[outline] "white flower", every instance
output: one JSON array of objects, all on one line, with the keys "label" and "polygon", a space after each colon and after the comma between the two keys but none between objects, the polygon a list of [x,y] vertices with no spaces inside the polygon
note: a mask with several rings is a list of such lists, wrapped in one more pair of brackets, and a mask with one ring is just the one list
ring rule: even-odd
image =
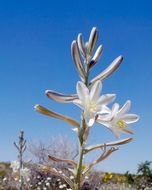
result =
[{"label": "white flower", "polygon": [[25,179],[23,180],[29,181],[31,171],[30,173],[30,170],[27,168],[21,168],[20,173],[20,175]]},{"label": "white flower", "polygon": [[51,177],[47,177],[47,180],[50,181],[51,179]]},{"label": "white flower", "polygon": [[96,115],[100,113],[107,113],[107,109],[108,109],[106,106],[107,104],[114,100],[115,96],[114,94],[108,94],[100,96],[100,93],[102,89],[102,83],[99,81],[95,82],[93,86],[92,86],[90,90],[87,87],[84,83],[79,81],[77,84],[77,94],[79,99],[77,99],[73,100],[73,103],[77,105],[82,109],[84,110],[84,115],[86,123],[88,126],[92,126],[94,123]]},{"label": "white flower", "polygon": [[50,184],[49,181],[48,183],[47,181],[46,186],[48,186],[49,188]]},{"label": "white flower", "polygon": [[85,176],[85,179],[88,180],[90,178],[87,176]]},{"label": "white flower", "polygon": [[63,185],[59,185],[59,188],[62,189],[65,187]]},{"label": "white flower", "polygon": [[101,124],[102,124],[112,131],[114,135],[118,138],[120,137],[120,134],[121,132],[128,133],[132,134],[133,132],[132,130],[128,128],[128,124],[133,123],[139,120],[139,116],[135,114],[129,114],[127,113],[129,110],[131,106],[131,101],[128,100],[123,106],[120,110],[119,108],[119,104],[115,103],[112,108],[111,112],[106,116],[99,115],[96,121]]},{"label": "white flower", "polygon": [[17,181],[19,180],[18,177],[15,177],[14,180]]},{"label": "white flower", "polygon": [[70,176],[70,179],[73,180],[74,178],[74,176]]},{"label": "white flower", "polygon": [[7,179],[5,176],[3,179],[4,182],[8,180]]},{"label": "white flower", "polygon": [[20,165],[19,161],[18,161],[14,160],[16,161],[12,161],[10,167],[10,169],[11,167],[14,173],[18,171],[20,167]]}]

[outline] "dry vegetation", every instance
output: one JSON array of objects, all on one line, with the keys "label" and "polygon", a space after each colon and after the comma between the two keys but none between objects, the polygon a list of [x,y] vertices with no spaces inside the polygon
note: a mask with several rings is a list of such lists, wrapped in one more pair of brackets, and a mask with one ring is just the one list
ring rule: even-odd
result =
[{"label": "dry vegetation", "polygon": [[[49,173],[40,171],[37,166],[40,164],[49,165],[53,166],[57,168],[61,171],[68,167],[67,164],[62,164],[50,161],[46,158],[48,154],[52,154],[58,156],[62,155],[65,158],[76,159],[78,150],[76,146],[65,137],[61,137],[56,139],[51,139],[49,143],[47,144],[41,141],[36,143],[32,142],[29,144],[26,152],[33,158],[31,162],[25,162],[26,167],[29,167],[31,172],[30,174],[30,178],[28,181],[28,186],[25,181],[24,190],[60,190],[58,189],[67,190],[71,188],[59,177],[54,176]],[[96,189],[101,190],[148,190],[152,189],[152,171],[150,167],[151,162],[145,161],[147,162],[141,163],[138,167],[136,176],[127,172],[125,174],[107,173],[100,172],[93,169],[86,179],[86,181],[83,186],[81,190],[92,190]],[[19,183],[19,178],[13,174],[12,170],[10,167],[10,163],[0,163],[0,190],[15,190],[20,189]],[[68,176],[72,179],[73,176],[69,172]]]}]

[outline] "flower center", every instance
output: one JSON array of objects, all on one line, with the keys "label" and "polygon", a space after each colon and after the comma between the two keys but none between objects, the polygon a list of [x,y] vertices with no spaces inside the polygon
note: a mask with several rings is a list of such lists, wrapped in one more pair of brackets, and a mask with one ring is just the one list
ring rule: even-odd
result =
[{"label": "flower center", "polygon": [[117,126],[118,125],[120,129],[124,129],[126,127],[126,123],[122,120],[118,120],[117,122]]},{"label": "flower center", "polygon": [[91,101],[87,101],[86,106],[89,111],[94,113],[95,112],[97,111],[97,106],[95,102]]}]

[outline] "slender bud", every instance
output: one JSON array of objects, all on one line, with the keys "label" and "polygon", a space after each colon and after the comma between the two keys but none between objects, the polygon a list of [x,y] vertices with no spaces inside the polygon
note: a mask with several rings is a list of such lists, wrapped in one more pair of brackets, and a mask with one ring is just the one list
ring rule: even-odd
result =
[{"label": "slender bud", "polygon": [[79,52],[78,48],[77,43],[76,41],[73,41],[71,45],[71,51],[74,62],[78,71],[79,72],[82,79],[83,81],[86,77],[86,73],[83,66],[81,61]]},{"label": "slender bud", "polygon": [[86,55],[86,51],[83,38],[81,33],[79,34],[78,35],[77,39],[78,47],[80,52],[85,59]]},{"label": "slender bud", "polygon": [[88,45],[88,53],[90,56],[95,46],[96,42],[98,38],[98,32],[96,27],[93,27],[90,34]]},{"label": "slender bud", "polygon": [[123,57],[122,56],[118,56],[108,67],[97,76],[93,79],[91,80],[90,85],[93,85],[97,80],[101,80],[102,81],[103,80],[112,74],[120,65],[123,59]]},{"label": "slender bud", "polygon": [[91,61],[90,62],[89,67],[90,69],[97,63],[100,58],[103,51],[103,47],[101,44],[97,49]]},{"label": "slender bud", "polygon": [[36,111],[38,111],[40,113],[54,118],[62,120],[75,127],[79,127],[80,126],[78,122],[71,118],[67,116],[66,116],[60,114],[47,109],[48,108],[46,108],[42,106],[37,104],[38,105],[34,105],[36,106],[34,107]]}]

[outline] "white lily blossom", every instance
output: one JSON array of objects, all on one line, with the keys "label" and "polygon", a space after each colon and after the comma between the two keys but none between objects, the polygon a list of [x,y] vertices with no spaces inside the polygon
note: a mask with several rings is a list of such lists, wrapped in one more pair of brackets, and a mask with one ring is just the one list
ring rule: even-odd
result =
[{"label": "white lily blossom", "polygon": [[114,135],[118,138],[120,137],[120,133],[122,132],[126,133],[133,134],[133,132],[128,126],[128,124],[133,123],[139,120],[139,116],[135,114],[129,114],[127,113],[129,110],[131,106],[131,101],[129,100],[121,107],[123,108],[119,109],[119,104],[117,103],[114,104],[110,113],[105,116],[99,115],[98,116],[97,120],[96,118],[96,122],[97,122],[105,126],[112,131]]},{"label": "white lily blossom", "polygon": [[10,167],[10,169],[11,167],[14,173],[18,171],[20,167],[20,165],[19,161],[15,160],[16,161],[12,161]]},{"label": "white lily blossom", "polygon": [[100,96],[100,93],[102,89],[102,85],[101,81],[96,81],[90,90],[84,83],[79,81],[76,88],[77,90],[78,99],[73,100],[73,103],[77,105],[83,110],[84,110],[84,115],[86,124],[90,127],[91,126],[94,124],[96,115],[100,113],[105,113],[109,112],[109,108],[106,105],[111,102],[115,99],[115,94],[107,94]]}]

